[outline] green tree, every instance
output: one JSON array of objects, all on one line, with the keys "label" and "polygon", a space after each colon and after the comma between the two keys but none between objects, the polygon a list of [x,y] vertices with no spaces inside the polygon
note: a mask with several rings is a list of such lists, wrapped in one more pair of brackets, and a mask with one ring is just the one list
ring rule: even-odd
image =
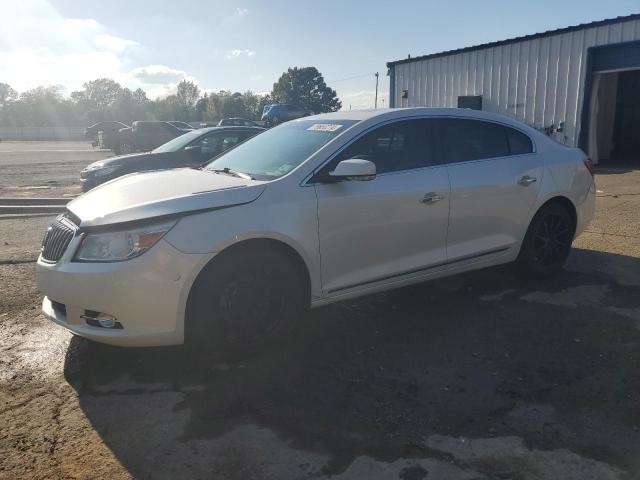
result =
[{"label": "green tree", "polygon": [[295,67],[289,69],[283,73],[276,83],[274,83],[271,95],[275,102],[293,104],[317,113],[332,112],[340,109],[342,105],[337,96],[335,91],[327,86],[321,73],[314,67],[305,67],[301,68]]},{"label": "green tree", "polygon": [[17,92],[9,85],[5,83],[0,82],[0,106],[5,106],[9,102],[15,100],[17,97]]},{"label": "green tree", "polygon": [[39,87],[22,93],[17,101],[11,102],[8,106],[9,110],[6,115],[12,120],[9,123],[16,126],[37,126],[76,125],[78,121],[73,103],[69,100],[62,97],[59,87]]},{"label": "green tree", "polygon": [[83,86],[84,89],[83,94],[85,99],[99,111],[104,111],[113,106],[117,99],[122,92],[122,88],[120,84],[111,79],[104,78],[100,78],[95,80],[87,82]]},{"label": "green tree", "polygon": [[86,123],[94,123],[100,121],[113,119],[114,113],[114,108],[119,99],[123,94],[123,89],[120,84],[111,79],[105,78],[99,78],[83,84],[83,90],[71,92],[71,98],[80,114]]},{"label": "green tree", "polygon": [[177,94],[176,92],[177,101],[182,105],[189,108],[194,108],[196,104],[200,97],[200,91],[197,85],[193,82],[185,80],[182,80],[177,86]]}]

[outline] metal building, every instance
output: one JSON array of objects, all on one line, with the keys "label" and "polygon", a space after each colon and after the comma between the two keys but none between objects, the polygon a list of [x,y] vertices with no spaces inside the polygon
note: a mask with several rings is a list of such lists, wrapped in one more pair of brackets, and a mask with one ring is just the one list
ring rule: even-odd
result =
[{"label": "metal building", "polygon": [[594,162],[634,161],[640,165],[640,13],[461,49],[389,62],[390,90],[390,107],[408,107],[419,106],[479,108],[512,116],[539,129],[544,129],[560,142],[586,150]]}]

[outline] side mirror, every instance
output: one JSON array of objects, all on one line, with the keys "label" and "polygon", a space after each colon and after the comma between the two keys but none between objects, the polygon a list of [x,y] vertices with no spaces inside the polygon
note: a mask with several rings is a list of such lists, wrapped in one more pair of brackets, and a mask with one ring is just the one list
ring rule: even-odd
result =
[{"label": "side mirror", "polygon": [[329,176],[334,179],[339,180],[368,181],[374,179],[376,175],[376,165],[370,161],[362,159],[347,159],[338,163],[335,169],[331,172],[329,172]]},{"label": "side mirror", "polygon": [[202,150],[200,145],[192,145],[184,148],[184,151],[190,154],[194,155],[198,154],[197,155],[201,154],[201,152]]}]

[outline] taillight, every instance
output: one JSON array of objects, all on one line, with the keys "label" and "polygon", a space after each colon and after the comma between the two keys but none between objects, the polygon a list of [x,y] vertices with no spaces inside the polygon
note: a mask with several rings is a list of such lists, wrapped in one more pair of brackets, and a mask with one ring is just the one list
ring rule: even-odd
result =
[{"label": "taillight", "polygon": [[594,165],[593,162],[589,159],[585,159],[583,163],[593,177],[595,173],[594,169]]}]

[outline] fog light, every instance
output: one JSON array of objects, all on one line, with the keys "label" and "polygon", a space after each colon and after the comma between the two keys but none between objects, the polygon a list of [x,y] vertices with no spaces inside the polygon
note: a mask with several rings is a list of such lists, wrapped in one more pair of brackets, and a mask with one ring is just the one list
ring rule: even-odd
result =
[{"label": "fog light", "polygon": [[111,328],[115,327],[116,323],[116,319],[114,317],[107,315],[101,314],[97,319],[98,322],[101,327],[106,328]]},{"label": "fog light", "polygon": [[92,326],[109,329],[123,329],[122,325],[117,320],[114,316],[107,314],[95,311],[85,310],[85,314],[80,317],[86,320],[87,324]]}]

